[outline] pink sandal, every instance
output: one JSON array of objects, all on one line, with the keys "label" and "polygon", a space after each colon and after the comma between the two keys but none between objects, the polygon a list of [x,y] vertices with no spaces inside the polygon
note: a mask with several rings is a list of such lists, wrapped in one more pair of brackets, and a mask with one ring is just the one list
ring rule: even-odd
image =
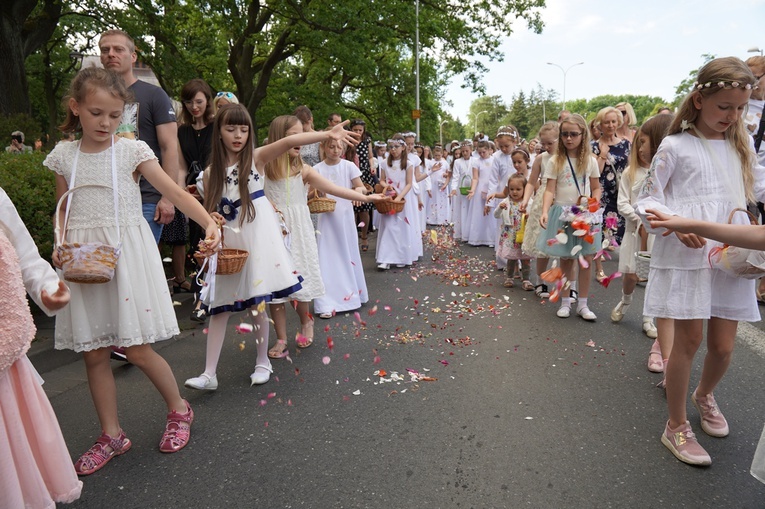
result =
[{"label": "pink sandal", "polygon": [[187,410],[184,414],[172,411],[167,414],[167,422],[165,431],[160,442],[159,448],[162,453],[172,453],[180,450],[187,445],[190,439],[190,427],[193,421],[194,413],[187,401],[183,400]]},{"label": "pink sandal", "polygon": [[272,348],[268,350],[268,357],[272,359],[282,359],[289,356],[289,353],[286,339],[277,339],[275,344]]},{"label": "pink sandal", "polygon": [[89,475],[99,470],[103,467],[114,457],[125,453],[131,448],[132,444],[130,440],[126,437],[124,432],[121,429],[118,437],[112,437],[104,433],[98,438],[95,444],[78,459],[74,466],[77,475],[84,476]]},{"label": "pink sandal", "polygon": [[664,364],[658,340],[655,340],[651,348],[649,355],[647,366],[649,371],[655,373],[660,373],[664,372]]}]

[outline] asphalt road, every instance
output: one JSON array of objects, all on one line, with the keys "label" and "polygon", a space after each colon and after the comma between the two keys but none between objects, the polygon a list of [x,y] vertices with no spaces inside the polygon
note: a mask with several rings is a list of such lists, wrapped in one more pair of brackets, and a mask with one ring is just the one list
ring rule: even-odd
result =
[{"label": "asphalt road", "polygon": [[[689,419],[714,460],[710,468],[693,468],[677,461],[659,441],[667,415],[663,391],[653,387],[660,378],[645,368],[650,342],[640,331],[641,286],[622,324],[612,324],[608,317],[620,294],[619,279],[607,289],[595,287],[589,305],[599,318],[593,325],[574,316],[563,320],[555,317],[555,304],[542,303],[529,291],[502,288],[503,275],[491,267],[492,249],[463,247],[451,261],[443,249],[433,263],[430,247],[417,267],[379,272],[374,268],[374,241],[363,259],[372,300],[360,310],[361,327],[352,313],[317,321],[315,345],[285,360],[274,361],[275,375],[266,386],[248,386],[255,357],[251,338],[233,330],[247,315],[232,318],[218,371],[220,387],[215,393],[181,389],[196,411],[191,443],[179,453],[166,455],[157,451],[166,411],[160,398],[138,368],[114,362],[123,428],[133,442],[133,449],[88,478],[76,508],[222,508],[383,508],[406,507],[455,508],[708,508],[765,508],[765,487],[749,475],[749,466],[765,420],[763,333],[758,326],[741,326],[733,364],[715,395],[732,428],[729,438],[710,438],[701,431],[697,412],[689,402]],[[100,432],[80,360],[41,371],[73,459],[90,446]],[[205,342],[204,329],[185,320],[191,304],[187,298],[178,309],[184,331],[179,338],[158,344],[158,351],[169,361],[180,384],[203,371]],[[699,380],[700,354],[691,381]],[[289,315],[290,330],[296,330],[296,315]],[[412,381],[413,375],[435,379]]]}]

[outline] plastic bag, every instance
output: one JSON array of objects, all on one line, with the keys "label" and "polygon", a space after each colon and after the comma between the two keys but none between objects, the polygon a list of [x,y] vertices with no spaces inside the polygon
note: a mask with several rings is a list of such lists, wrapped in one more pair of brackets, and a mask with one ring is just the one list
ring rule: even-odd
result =
[{"label": "plastic bag", "polygon": [[710,252],[708,258],[711,267],[722,271],[732,276],[747,279],[756,279],[765,276],[765,252],[737,247],[724,245],[726,246],[713,248]]},{"label": "plastic bag", "polygon": [[525,214],[521,215],[521,223],[519,228],[515,236],[515,243],[520,244],[524,243],[523,242],[526,224],[526,220],[527,216]]}]

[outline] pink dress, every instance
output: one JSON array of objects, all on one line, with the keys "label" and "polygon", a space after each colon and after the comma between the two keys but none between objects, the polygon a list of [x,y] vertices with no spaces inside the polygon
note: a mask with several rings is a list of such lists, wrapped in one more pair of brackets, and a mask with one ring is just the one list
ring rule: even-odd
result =
[{"label": "pink dress", "polygon": [[55,508],[56,502],[70,503],[79,498],[83,486],[77,477],[57,420],[49,401],[41,386],[40,377],[25,354],[36,331],[25,295],[25,286],[38,305],[40,293],[43,288],[54,292],[59,280],[52,268],[40,257],[32,239],[4,191],[0,190],[0,271],[4,276],[4,299],[0,311],[0,508]]}]

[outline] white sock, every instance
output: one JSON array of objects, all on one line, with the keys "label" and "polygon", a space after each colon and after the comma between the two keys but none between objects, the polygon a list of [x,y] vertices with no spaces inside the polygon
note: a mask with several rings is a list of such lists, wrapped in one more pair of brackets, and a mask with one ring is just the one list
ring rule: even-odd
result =
[{"label": "white sock", "polygon": [[632,293],[626,295],[623,291],[621,299],[624,306],[625,307],[630,305],[632,301],[632,297],[633,297]]},{"label": "white sock", "polygon": [[565,308],[563,307],[570,308],[571,306],[571,299],[566,297],[562,297],[564,298],[561,298],[561,308]]},{"label": "white sock", "polygon": [[580,297],[578,301],[577,311],[578,310],[579,311],[585,308],[587,308],[587,304],[588,298],[586,297]]}]

